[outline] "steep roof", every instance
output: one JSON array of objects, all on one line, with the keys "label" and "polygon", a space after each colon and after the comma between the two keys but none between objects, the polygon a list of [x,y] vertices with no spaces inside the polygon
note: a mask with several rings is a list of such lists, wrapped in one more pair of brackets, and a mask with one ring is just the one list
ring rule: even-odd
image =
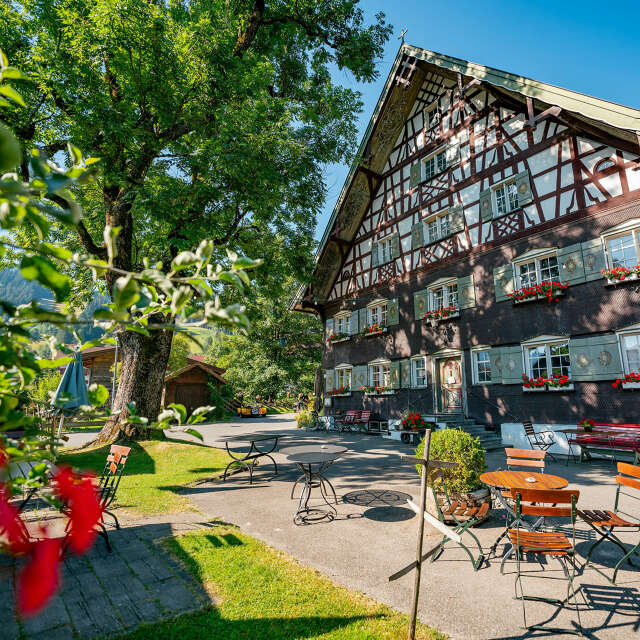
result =
[{"label": "steep roof", "polygon": [[[495,92],[506,94],[524,104],[528,98],[532,99],[535,112],[539,113],[549,107],[557,106],[570,117],[574,126],[584,126],[587,130],[595,128],[640,151],[640,110],[508,72],[402,43],[362,139],[355,161],[348,174],[316,253],[316,267],[314,273],[318,282],[314,297],[327,295],[342,260],[332,266],[329,261],[335,262],[340,253],[337,248],[332,249],[330,239],[332,232],[337,234],[337,241],[352,241],[371,197],[369,192],[365,203],[362,195],[363,189],[368,192],[371,185],[364,174],[382,170],[389,156],[396,138],[404,124],[426,71],[435,70],[451,77],[461,74],[465,83],[475,80],[492,87]],[[309,292],[308,285],[301,285],[292,301],[292,308],[303,311],[313,310],[313,304],[304,305],[304,298]],[[406,61],[416,59],[418,68],[410,83],[396,82],[397,78],[402,76]],[[335,231],[336,223],[346,209],[352,214],[347,217],[347,224]],[[404,100],[398,97],[404,93]]]},{"label": "steep roof", "polygon": [[196,360],[192,355],[187,359],[188,363],[185,366],[165,376],[165,383],[168,381],[178,377],[187,372],[195,368],[200,368],[218,380],[223,384],[228,384],[228,381],[221,376],[224,370],[199,360]]}]

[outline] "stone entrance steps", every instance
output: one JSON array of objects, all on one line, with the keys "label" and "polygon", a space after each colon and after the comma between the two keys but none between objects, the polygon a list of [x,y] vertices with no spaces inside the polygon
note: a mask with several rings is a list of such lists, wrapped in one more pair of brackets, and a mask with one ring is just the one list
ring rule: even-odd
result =
[{"label": "stone entrance steps", "polygon": [[478,437],[482,445],[487,451],[500,449],[504,447],[502,443],[501,437],[494,432],[486,430],[484,425],[477,423],[474,419],[466,418],[460,414],[440,414],[433,416],[435,422],[444,423],[451,427],[458,427],[475,437]]}]

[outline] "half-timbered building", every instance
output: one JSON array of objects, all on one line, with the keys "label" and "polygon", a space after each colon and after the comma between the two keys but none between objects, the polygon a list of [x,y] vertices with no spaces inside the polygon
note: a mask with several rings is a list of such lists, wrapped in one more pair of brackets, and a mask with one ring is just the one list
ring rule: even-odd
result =
[{"label": "half-timbered building", "polygon": [[369,408],[384,418],[394,418],[407,408],[429,415],[456,414],[494,425],[530,421],[568,425],[582,418],[635,423],[640,411],[640,384],[629,379],[613,387],[612,383],[640,370],[640,159],[640,111],[481,65],[402,44],[359,149],[359,160],[351,169],[320,244],[313,283],[297,291],[295,309],[319,314],[326,325],[323,364],[331,404],[326,413]]}]

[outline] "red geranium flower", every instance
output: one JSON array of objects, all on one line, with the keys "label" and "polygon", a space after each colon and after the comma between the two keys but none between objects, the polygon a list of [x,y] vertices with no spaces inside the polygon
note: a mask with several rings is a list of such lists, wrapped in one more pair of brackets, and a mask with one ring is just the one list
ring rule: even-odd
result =
[{"label": "red geranium flower", "polygon": [[43,608],[56,591],[60,582],[59,568],[61,544],[60,539],[53,539],[45,538],[36,542],[32,548],[30,559],[19,575],[17,583],[17,604],[19,612],[26,616],[34,615]]},{"label": "red geranium flower", "polygon": [[6,487],[0,485],[0,533],[4,534],[8,541],[10,551],[15,554],[22,554],[27,553],[31,550],[32,544],[29,538],[28,532],[15,507],[9,503],[9,498]]}]

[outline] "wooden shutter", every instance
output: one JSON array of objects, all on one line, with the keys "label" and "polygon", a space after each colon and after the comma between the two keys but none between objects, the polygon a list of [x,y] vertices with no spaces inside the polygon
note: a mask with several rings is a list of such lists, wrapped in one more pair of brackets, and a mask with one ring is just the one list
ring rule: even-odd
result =
[{"label": "wooden shutter", "polygon": [[335,319],[331,318],[326,320],[325,327],[325,339],[328,339],[330,335],[334,332],[334,320]]},{"label": "wooden shutter", "polygon": [[399,308],[398,299],[394,298],[389,300],[387,304],[387,321],[388,325],[395,325],[399,324]]},{"label": "wooden shutter", "polygon": [[358,310],[359,318],[359,331],[363,331],[366,326],[368,326],[368,315],[367,308],[363,308]]},{"label": "wooden shutter", "polygon": [[398,389],[400,386],[400,361],[395,361],[390,363],[390,369],[391,387],[394,389]]},{"label": "wooden shutter", "polygon": [[476,303],[475,296],[475,291],[473,274],[469,275],[469,276],[457,279],[458,301],[458,305],[460,309],[465,309],[475,307]]},{"label": "wooden shutter", "polygon": [[410,189],[412,189],[419,185],[421,181],[421,165],[419,161],[412,164],[410,168],[410,180],[409,185]]},{"label": "wooden shutter", "polygon": [[511,264],[510,264],[494,268],[494,282],[496,301],[499,302],[509,300],[508,295],[509,293],[513,293],[514,289],[513,276],[513,268]]},{"label": "wooden shutter", "polygon": [[516,186],[519,206],[529,203],[534,199],[531,191],[529,171],[524,171],[516,175]]},{"label": "wooden shutter", "polygon": [[563,282],[567,282],[570,284],[575,284],[585,282],[585,274],[581,244],[578,243],[559,249],[557,257],[559,267],[560,279]]},{"label": "wooden shutter", "polygon": [[353,366],[352,377],[352,391],[359,391],[362,386],[368,386],[368,366],[366,365]]},{"label": "wooden shutter", "polygon": [[480,192],[479,206],[480,208],[480,216],[482,221],[490,221],[493,217],[493,213],[492,190],[490,188]]},{"label": "wooden shutter", "polygon": [[613,333],[569,340],[569,348],[571,371],[571,379],[575,381],[591,381],[615,379],[623,375],[623,370],[618,343],[618,336]]},{"label": "wooden shutter", "polygon": [[465,226],[465,220],[463,206],[458,205],[451,208],[449,214],[450,212],[451,219],[450,232],[451,234],[458,233],[464,230]]},{"label": "wooden shutter", "polygon": [[395,259],[400,257],[400,238],[399,233],[394,233],[391,237],[391,248],[392,258]]},{"label": "wooden shutter", "polygon": [[359,330],[358,318],[359,314],[358,315],[358,310],[353,310],[350,315],[350,331],[352,336],[358,334]]},{"label": "wooden shutter", "polygon": [[332,391],[335,387],[335,369],[329,369],[325,371],[325,391],[328,392]]},{"label": "wooden shutter", "polygon": [[414,293],[414,315],[415,319],[422,319],[424,315],[428,310],[428,297],[429,293],[428,290],[422,290]]},{"label": "wooden shutter", "polygon": [[401,388],[408,388],[412,386],[411,373],[411,361],[407,359],[400,361],[400,384]]},{"label": "wooden shutter", "polygon": [[489,353],[491,369],[491,381],[494,383],[502,383],[503,371],[503,366],[502,353],[503,349],[500,347],[495,347],[490,349]]},{"label": "wooden shutter", "polygon": [[412,231],[411,248],[416,249],[422,247],[424,244],[424,224],[420,221],[412,226]]},{"label": "wooden shutter", "polygon": [[378,243],[372,240],[371,257],[371,264],[372,268],[378,266],[379,262],[379,250]]},{"label": "wooden shutter", "polygon": [[502,349],[502,384],[522,384],[523,367],[522,348],[519,344],[518,346],[504,347]]},{"label": "wooden shutter", "polygon": [[590,241],[581,243],[585,276],[585,281],[590,281],[602,278],[601,270],[606,268],[605,255],[602,246],[601,238],[597,238]]}]

